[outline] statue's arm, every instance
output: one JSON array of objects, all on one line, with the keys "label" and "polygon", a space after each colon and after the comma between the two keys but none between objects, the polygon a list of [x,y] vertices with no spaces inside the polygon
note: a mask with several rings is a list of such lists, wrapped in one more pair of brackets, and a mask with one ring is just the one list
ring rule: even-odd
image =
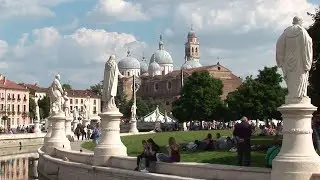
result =
[{"label": "statue's arm", "polygon": [[286,48],[285,41],[285,37],[284,32],[279,38],[277,41],[276,46],[276,59],[277,65],[278,67],[282,67],[285,56],[285,46]]}]

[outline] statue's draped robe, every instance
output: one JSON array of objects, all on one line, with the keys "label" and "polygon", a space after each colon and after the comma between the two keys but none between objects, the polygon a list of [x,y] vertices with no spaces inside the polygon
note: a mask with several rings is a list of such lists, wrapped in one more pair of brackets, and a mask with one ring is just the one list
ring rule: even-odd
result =
[{"label": "statue's draped robe", "polygon": [[312,39],[304,28],[299,25],[294,25],[287,28],[280,37],[277,42],[276,49],[276,59],[278,66],[282,68],[285,80],[289,91],[288,98],[291,99],[298,98],[302,98],[307,96],[307,88],[308,84],[309,70],[311,69],[313,56],[312,51]]},{"label": "statue's draped robe", "polygon": [[50,100],[52,104],[51,112],[53,109],[54,111],[52,112],[58,113],[63,112],[62,108],[63,98],[62,99],[63,90],[61,85],[58,79],[56,79],[52,82],[51,86],[50,90],[51,90]]},{"label": "statue's draped robe", "polygon": [[108,60],[105,65],[104,78],[103,84],[102,101],[108,104],[104,104],[110,106],[115,106],[115,104],[111,104],[111,99],[115,97],[117,93],[117,89],[119,72],[117,64],[115,60]]}]

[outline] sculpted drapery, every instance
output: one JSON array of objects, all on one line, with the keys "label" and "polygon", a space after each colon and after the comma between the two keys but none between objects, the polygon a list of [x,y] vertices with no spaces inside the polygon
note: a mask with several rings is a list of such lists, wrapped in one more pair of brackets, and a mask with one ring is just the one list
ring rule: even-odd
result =
[{"label": "sculpted drapery", "polygon": [[114,99],[117,94],[118,79],[119,77],[121,78],[123,77],[119,71],[114,55],[112,55],[106,63],[105,65],[104,76],[103,85],[102,100],[104,103],[104,110],[110,110],[116,108],[115,99]]},{"label": "sculpted drapery", "polygon": [[295,103],[299,103],[303,98],[307,97],[307,90],[309,74],[312,64],[313,53],[312,46],[312,40],[308,33],[302,26],[302,18],[298,17],[294,17],[293,21],[293,25],[285,29],[283,33],[279,38],[276,45],[276,59],[278,67],[282,68],[284,78],[288,88],[288,95],[286,101]]},{"label": "sculpted drapery", "polygon": [[60,83],[60,76],[61,75],[57,74],[49,89],[49,96],[51,104],[51,112],[54,116],[55,115],[63,113],[63,107],[62,109],[63,102],[63,98],[62,96],[64,92],[62,87]]}]

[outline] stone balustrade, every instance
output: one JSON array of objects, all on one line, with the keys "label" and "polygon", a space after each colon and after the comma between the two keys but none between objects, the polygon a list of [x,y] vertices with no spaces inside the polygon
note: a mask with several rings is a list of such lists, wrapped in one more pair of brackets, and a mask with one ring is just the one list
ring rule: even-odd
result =
[{"label": "stone balustrade", "polygon": [[42,145],[45,134],[43,133],[27,133],[23,134],[1,134],[0,137],[0,148],[8,148],[26,146],[33,146]]},{"label": "stone balustrade", "polygon": [[[94,153],[79,152],[55,148],[55,154],[51,156],[43,154],[42,155],[46,157],[46,169],[50,169],[49,174],[57,173],[57,167],[59,167],[59,178],[64,179],[62,172],[68,174],[70,168],[70,172],[78,175],[77,173],[83,174],[83,176],[88,176],[87,174],[94,176],[100,179],[99,173],[106,171],[105,173],[110,172],[120,172],[125,174],[120,177],[127,177],[127,172],[135,179],[153,179],[151,178],[137,176],[145,173],[135,172],[133,170],[136,166],[136,157],[110,157],[107,163],[102,166],[92,166]],[[271,169],[266,168],[248,167],[243,167],[223,165],[200,163],[170,163],[156,162],[152,172],[157,174],[181,178],[185,177],[193,179],[204,179],[227,180],[257,180],[255,179],[264,180],[270,180],[271,176]],[[95,176],[91,174],[91,170],[95,172]],[[102,172],[97,172],[99,168]],[[63,170],[60,169],[63,165]],[[40,156],[41,156],[41,152],[39,152]],[[151,172],[146,174],[152,174]],[[111,176],[105,176],[110,178]]]}]

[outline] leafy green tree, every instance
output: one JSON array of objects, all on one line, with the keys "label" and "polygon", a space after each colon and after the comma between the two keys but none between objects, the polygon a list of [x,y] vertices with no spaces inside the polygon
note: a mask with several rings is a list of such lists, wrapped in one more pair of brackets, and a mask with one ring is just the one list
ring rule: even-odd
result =
[{"label": "leafy green tree", "polygon": [[103,83],[103,81],[100,81],[100,82],[94,85],[90,86],[91,87],[87,90],[89,90],[95,93],[96,95],[97,93],[100,97],[102,95]]},{"label": "leafy green tree", "polygon": [[153,100],[155,101],[151,101],[147,102],[148,110],[149,108],[149,113],[155,110],[157,107],[158,106],[160,112],[164,113],[165,111],[165,103],[163,101],[159,100]]},{"label": "leafy green tree", "polygon": [[29,116],[31,119],[35,119],[36,115],[36,105],[35,100],[31,97],[29,97]]},{"label": "leafy green tree", "polygon": [[47,96],[44,97],[44,98],[38,101],[38,105],[40,109],[40,118],[43,119],[49,117],[50,113],[50,98]]},{"label": "leafy green tree", "polygon": [[220,107],[222,107],[222,102],[220,97],[223,91],[223,84],[221,80],[216,79],[212,77],[208,71],[201,71],[197,72],[193,72],[191,76],[189,76],[185,82],[184,86],[182,89],[180,98],[176,100],[173,104],[172,110],[173,116],[181,122],[192,120],[211,120],[215,115]]},{"label": "leafy green tree", "polygon": [[[147,115],[150,111],[148,106],[146,102],[141,99],[142,98],[137,97],[136,101],[137,111],[137,118],[143,117],[143,116]],[[131,116],[131,108],[133,104],[133,100],[131,100],[127,102],[126,103],[124,106],[120,106],[122,107],[121,111],[122,109],[121,114],[122,112],[125,118],[130,118]]]},{"label": "leafy green tree", "polygon": [[280,113],[277,111],[277,107],[281,106],[284,102],[287,91],[285,88],[281,87],[282,77],[277,71],[277,67],[272,67],[270,68],[266,67],[262,70],[260,70],[258,75],[255,79],[251,76],[247,77],[241,86],[235,91],[228,94],[226,101],[228,105],[229,113],[234,119],[238,119],[242,116],[246,116],[251,119],[263,119],[265,120],[274,118],[277,119],[281,119]]},{"label": "leafy green tree", "polygon": [[62,88],[66,90],[68,90],[72,89],[72,86],[69,84],[66,83],[62,85]]},{"label": "leafy green tree", "polygon": [[308,94],[311,98],[312,102],[315,106],[320,107],[320,60],[319,62],[320,56],[320,10],[318,7],[315,14],[310,14],[309,12],[309,15],[313,17],[314,23],[308,28],[308,32],[313,40],[313,60],[314,60],[312,69],[310,71],[310,85],[308,90]]}]

